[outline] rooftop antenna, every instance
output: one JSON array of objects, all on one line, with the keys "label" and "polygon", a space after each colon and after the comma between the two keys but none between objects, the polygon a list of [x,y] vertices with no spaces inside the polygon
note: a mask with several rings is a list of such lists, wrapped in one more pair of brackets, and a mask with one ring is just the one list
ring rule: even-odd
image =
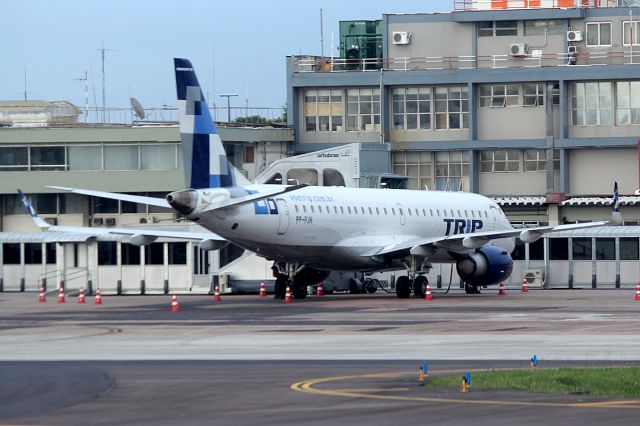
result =
[{"label": "rooftop antenna", "polygon": [[102,49],[98,49],[101,53],[102,75],[102,123],[105,124],[106,122],[106,91],[105,80],[106,82],[105,73],[105,52],[113,49],[105,49],[103,41]]},{"label": "rooftop antenna", "polygon": [[323,30],[323,10],[324,9],[320,8],[320,33],[321,53],[321,57],[324,58],[324,49]]},{"label": "rooftop antenna", "polygon": [[135,98],[131,97],[130,99],[130,103],[133,110],[136,116],[141,120],[145,119],[146,114],[144,109],[140,102]]},{"label": "rooftop antenna", "polygon": [[27,101],[27,69],[25,65],[24,70],[24,101]]},{"label": "rooftop antenna", "polygon": [[84,111],[85,119],[85,124],[88,124],[89,104],[89,98],[88,77],[88,72],[89,71],[85,70],[84,75],[84,77],[75,78],[74,80],[79,81],[83,81],[84,83],[85,106],[85,113]]}]

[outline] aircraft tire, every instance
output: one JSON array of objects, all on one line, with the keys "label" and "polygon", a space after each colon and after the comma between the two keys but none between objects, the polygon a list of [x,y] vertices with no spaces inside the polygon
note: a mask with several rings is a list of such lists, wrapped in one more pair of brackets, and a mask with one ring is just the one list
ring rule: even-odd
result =
[{"label": "aircraft tire", "polygon": [[481,290],[479,286],[474,286],[467,283],[464,284],[465,292],[467,294],[480,294],[481,292]]},{"label": "aircraft tire", "polygon": [[415,297],[422,298],[426,297],[425,296],[426,286],[428,282],[427,276],[421,275],[415,278],[413,282],[413,290]]},{"label": "aircraft tire", "polygon": [[407,276],[400,276],[396,281],[396,294],[398,298],[403,299],[408,299],[411,295],[411,282]]},{"label": "aircraft tire", "polygon": [[305,284],[296,280],[295,279],[291,289],[292,293],[294,299],[298,299],[298,300],[306,298],[307,294],[307,289]]}]

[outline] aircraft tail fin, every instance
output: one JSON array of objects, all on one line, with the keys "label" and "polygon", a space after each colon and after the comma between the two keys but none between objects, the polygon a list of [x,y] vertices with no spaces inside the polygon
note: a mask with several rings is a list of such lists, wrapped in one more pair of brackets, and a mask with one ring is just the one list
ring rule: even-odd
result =
[{"label": "aircraft tail fin", "polygon": [[616,226],[619,225],[623,225],[623,220],[622,216],[620,212],[620,202],[618,190],[618,184],[617,180],[614,184],[614,189],[612,201],[612,217],[610,223],[608,224]]},{"label": "aircraft tail fin", "polygon": [[250,183],[246,177],[231,164],[227,158],[223,145],[219,136],[191,62],[187,59],[175,58],[174,60],[182,150],[182,154],[186,186],[194,189],[228,187]]},{"label": "aircraft tail fin", "polygon": [[31,203],[24,193],[19,189],[17,189],[18,194],[22,202],[29,212],[33,220],[38,227],[44,231],[48,230],[52,226],[47,223],[39,217],[36,212]]}]

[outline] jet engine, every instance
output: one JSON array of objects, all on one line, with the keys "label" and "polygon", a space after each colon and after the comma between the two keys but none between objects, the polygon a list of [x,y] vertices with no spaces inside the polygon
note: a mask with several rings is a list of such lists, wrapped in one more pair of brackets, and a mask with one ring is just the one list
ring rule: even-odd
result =
[{"label": "jet engine", "polygon": [[306,286],[307,285],[314,285],[319,283],[323,281],[330,275],[330,271],[318,270],[306,267],[299,272],[295,275],[295,281],[301,283]]},{"label": "jet engine", "polygon": [[485,246],[475,250],[472,254],[457,261],[456,266],[458,274],[464,282],[474,286],[478,286],[496,284],[506,279],[511,275],[513,268],[513,262],[509,253],[500,247],[492,246]]}]

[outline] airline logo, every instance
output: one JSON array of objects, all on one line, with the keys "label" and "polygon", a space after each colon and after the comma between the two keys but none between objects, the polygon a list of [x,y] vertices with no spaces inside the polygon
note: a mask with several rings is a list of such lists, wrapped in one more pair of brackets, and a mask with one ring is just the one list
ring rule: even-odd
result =
[{"label": "airline logo", "polygon": [[447,226],[445,232],[445,236],[463,234],[468,233],[472,233],[483,228],[483,220],[475,219],[447,219],[443,219]]},{"label": "airline logo", "polygon": [[273,198],[269,198],[260,200],[253,203],[254,205],[254,211],[256,215],[277,215],[278,211],[277,204]]}]

